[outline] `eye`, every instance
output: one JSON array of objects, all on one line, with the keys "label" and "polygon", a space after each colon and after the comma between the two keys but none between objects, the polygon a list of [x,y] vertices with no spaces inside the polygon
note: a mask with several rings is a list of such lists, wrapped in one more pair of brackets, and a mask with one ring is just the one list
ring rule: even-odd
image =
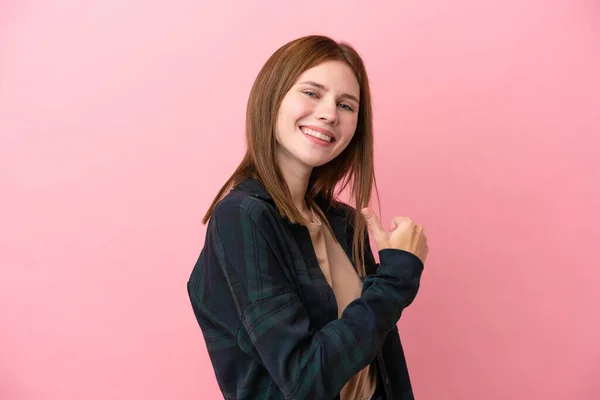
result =
[{"label": "eye", "polygon": [[310,97],[315,97],[316,99],[317,95],[314,92],[310,91],[307,90],[307,91],[302,92]]},{"label": "eye", "polygon": [[346,110],[350,111],[354,111],[349,105],[345,104],[340,104],[339,106]]}]

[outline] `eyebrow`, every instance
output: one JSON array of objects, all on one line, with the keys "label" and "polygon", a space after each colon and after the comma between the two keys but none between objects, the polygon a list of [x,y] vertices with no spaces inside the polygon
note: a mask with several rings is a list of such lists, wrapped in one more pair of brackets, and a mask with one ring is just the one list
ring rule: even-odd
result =
[{"label": "eyebrow", "polygon": [[[328,90],[325,86],[316,82],[312,81],[306,81],[298,83],[301,84],[307,84],[318,88],[324,90]],[[359,99],[355,96],[347,93],[343,93],[340,97],[343,98],[347,98],[353,100],[357,103],[360,104],[360,103]]]}]

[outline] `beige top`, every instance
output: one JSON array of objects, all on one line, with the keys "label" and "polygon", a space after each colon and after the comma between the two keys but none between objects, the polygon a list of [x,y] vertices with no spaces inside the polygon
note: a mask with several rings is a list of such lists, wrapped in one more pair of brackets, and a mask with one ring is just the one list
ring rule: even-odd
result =
[{"label": "beige top", "polygon": [[[337,304],[339,318],[349,303],[361,296],[362,283],[351,262],[348,258],[344,250],[335,239],[329,229],[324,229],[318,216],[313,210],[313,221],[310,221],[308,227],[319,265],[327,281],[334,292]],[[374,365],[365,368],[357,373],[343,388],[340,394],[341,400],[363,400],[368,399],[375,393],[377,377]]]}]

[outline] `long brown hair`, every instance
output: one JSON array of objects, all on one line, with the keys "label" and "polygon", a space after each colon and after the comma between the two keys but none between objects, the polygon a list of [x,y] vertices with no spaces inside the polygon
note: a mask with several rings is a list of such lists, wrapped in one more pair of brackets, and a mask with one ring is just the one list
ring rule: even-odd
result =
[{"label": "long brown hair", "polygon": [[[317,35],[310,35],[291,41],[280,48],[269,58],[260,71],[252,87],[247,105],[246,120],[246,153],[240,164],[218,193],[203,219],[203,224],[207,223],[217,204],[227,191],[249,177],[254,178],[261,182],[272,197],[280,214],[291,222],[307,225],[307,221],[293,204],[291,196],[276,159],[276,140],[275,129],[279,108],[283,98],[303,72],[323,62],[332,60],[346,62],[354,72],[360,88],[360,100],[356,131],[346,149],[334,159],[324,165],[314,168],[310,178],[306,196],[307,205],[313,206],[316,196],[321,196],[331,205],[340,193],[351,183],[350,195],[357,211],[352,222],[354,229],[352,256],[360,276],[365,276],[365,265],[364,256],[366,224],[359,210],[369,204],[373,187],[377,193],[373,162],[373,132],[371,99],[368,78],[362,59],[352,46],[343,42],[339,43],[328,37]],[[326,218],[321,219],[330,228]]]}]

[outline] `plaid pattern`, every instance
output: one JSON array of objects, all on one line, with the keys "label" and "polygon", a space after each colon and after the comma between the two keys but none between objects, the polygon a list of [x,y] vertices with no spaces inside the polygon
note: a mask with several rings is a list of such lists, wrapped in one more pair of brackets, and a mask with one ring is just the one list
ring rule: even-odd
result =
[{"label": "plaid pattern", "polygon": [[[404,308],[412,302],[418,291],[423,265],[417,257],[401,250],[387,249],[379,252],[381,264],[376,264],[369,245],[366,249],[367,276],[363,281],[362,296],[349,304],[341,318],[337,319],[337,306],[333,292],[321,272],[307,228],[298,224],[292,224],[280,217],[272,199],[261,184],[253,179],[247,179],[229,193],[218,205],[208,225],[204,246],[188,281],[188,292],[195,315],[203,334],[219,386],[225,399],[275,400],[280,399],[339,399],[339,392],[350,378],[371,363],[376,363],[379,374],[379,390],[386,399],[414,399],[404,354],[396,325]],[[349,258],[351,251],[353,207],[338,202],[330,207],[317,200]]]}]

